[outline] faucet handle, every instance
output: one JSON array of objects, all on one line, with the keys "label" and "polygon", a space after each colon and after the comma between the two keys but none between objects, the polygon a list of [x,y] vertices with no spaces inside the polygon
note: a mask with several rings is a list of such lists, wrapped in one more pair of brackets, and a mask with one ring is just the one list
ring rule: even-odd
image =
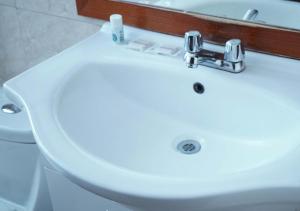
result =
[{"label": "faucet handle", "polygon": [[225,47],[224,59],[229,62],[233,62],[234,63],[243,61],[245,58],[245,52],[243,44],[242,45],[241,40],[237,39],[230,39],[232,40],[227,41]]},{"label": "faucet handle", "polygon": [[200,32],[196,31],[190,31],[185,33],[185,39],[184,48],[186,52],[192,53],[196,53],[201,51],[203,44],[203,38]]}]

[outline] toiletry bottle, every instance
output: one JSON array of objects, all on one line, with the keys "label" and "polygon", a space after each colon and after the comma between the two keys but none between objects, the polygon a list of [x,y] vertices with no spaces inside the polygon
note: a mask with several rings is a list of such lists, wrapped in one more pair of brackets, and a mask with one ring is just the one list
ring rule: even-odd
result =
[{"label": "toiletry bottle", "polygon": [[112,33],[112,38],[115,43],[120,44],[124,42],[124,36],[123,23],[122,16],[118,14],[114,14],[110,16],[110,21]]}]

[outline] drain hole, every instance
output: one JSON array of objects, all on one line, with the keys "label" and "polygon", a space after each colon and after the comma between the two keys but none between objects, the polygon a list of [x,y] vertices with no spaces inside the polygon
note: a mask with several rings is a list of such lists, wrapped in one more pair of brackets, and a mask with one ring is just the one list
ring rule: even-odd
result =
[{"label": "drain hole", "polygon": [[181,142],[177,145],[177,148],[181,153],[186,154],[194,154],[200,151],[201,150],[201,146],[199,142],[194,140],[185,140]]},{"label": "drain hole", "polygon": [[195,92],[199,94],[203,94],[205,90],[204,86],[200,83],[199,82],[195,82],[197,83],[194,83],[193,88]]},{"label": "drain hole", "polygon": [[15,114],[21,112],[21,109],[14,104],[6,104],[4,105],[3,105],[1,109],[4,113],[11,114]]}]

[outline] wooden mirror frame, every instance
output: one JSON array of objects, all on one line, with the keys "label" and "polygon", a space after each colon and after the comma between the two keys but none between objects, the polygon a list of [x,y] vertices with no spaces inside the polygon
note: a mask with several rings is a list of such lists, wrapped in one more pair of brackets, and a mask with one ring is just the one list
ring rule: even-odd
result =
[{"label": "wooden mirror frame", "polygon": [[300,59],[300,31],[282,28],[278,28],[270,26],[220,18],[193,13],[186,13],[182,11],[148,6],[144,5],[118,1],[106,0],[76,0],[78,14],[84,16],[108,20],[110,15],[116,13],[123,15],[125,24],[144,29],[163,33],[178,36],[183,36],[186,31],[193,30],[197,30],[201,32],[207,42],[210,42],[223,45],[228,39],[237,38],[241,39],[247,49],[254,51],[297,59]]}]

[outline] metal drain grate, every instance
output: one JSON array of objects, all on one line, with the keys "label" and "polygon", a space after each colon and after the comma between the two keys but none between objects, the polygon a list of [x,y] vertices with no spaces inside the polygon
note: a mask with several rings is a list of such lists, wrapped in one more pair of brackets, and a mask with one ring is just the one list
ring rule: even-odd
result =
[{"label": "metal drain grate", "polygon": [[181,153],[186,154],[193,154],[197,153],[201,150],[201,146],[199,142],[195,140],[183,140],[185,141],[181,141],[177,146],[177,148]]}]

